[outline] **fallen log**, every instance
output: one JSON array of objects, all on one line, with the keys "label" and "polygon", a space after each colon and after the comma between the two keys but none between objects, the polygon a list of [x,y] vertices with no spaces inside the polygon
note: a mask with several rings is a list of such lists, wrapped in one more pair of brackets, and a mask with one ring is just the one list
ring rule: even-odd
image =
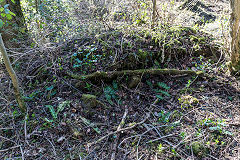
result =
[{"label": "fallen log", "polygon": [[170,69],[141,69],[137,70],[126,70],[118,71],[102,72],[98,71],[91,74],[85,75],[80,75],[68,72],[67,73],[69,76],[75,79],[83,80],[84,79],[113,79],[119,76],[126,75],[132,76],[139,75],[147,74],[154,75],[185,75],[183,74],[190,75],[194,75],[198,76],[199,75],[203,75],[203,72],[201,71],[186,70]]}]

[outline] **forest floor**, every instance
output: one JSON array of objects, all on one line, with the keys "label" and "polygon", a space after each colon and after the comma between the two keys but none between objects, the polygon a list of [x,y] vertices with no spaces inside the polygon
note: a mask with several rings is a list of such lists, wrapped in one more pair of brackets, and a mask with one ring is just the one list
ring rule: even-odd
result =
[{"label": "forest floor", "polygon": [[[14,99],[11,83],[3,64],[0,65],[0,159],[37,159],[41,160],[58,159],[117,159],[186,159],[190,160],[197,159],[211,160],[216,159],[240,159],[240,82],[237,76],[230,75],[226,64],[228,56],[226,51],[225,44],[219,41],[225,37],[224,27],[208,27],[218,24],[217,20],[221,19],[222,12],[214,12],[223,5],[227,5],[227,1],[219,1],[215,7],[208,7],[208,16],[213,10],[215,15],[207,17],[216,18],[206,25],[208,30],[186,26],[164,26],[147,34],[149,30],[141,28],[129,33],[125,30],[114,29],[84,38],[72,40],[63,45],[55,47],[50,47],[45,50],[31,49],[25,50],[25,54],[17,52],[12,53],[11,58],[18,58],[13,63],[21,82],[25,100],[28,106],[27,117],[21,114]],[[197,18],[202,12],[190,12],[195,18],[194,23],[203,22]],[[164,41],[158,40],[157,32],[166,35]],[[204,8],[204,4],[199,6]]]}]

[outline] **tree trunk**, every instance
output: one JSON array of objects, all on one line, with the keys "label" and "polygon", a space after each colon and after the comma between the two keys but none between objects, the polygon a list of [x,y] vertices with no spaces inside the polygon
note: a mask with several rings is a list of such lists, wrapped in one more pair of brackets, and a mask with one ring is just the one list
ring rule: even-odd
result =
[{"label": "tree trunk", "polygon": [[19,83],[15,72],[12,67],[6,51],[2,38],[1,33],[0,36],[0,51],[2,55],[6,68],[11,78],[13,84],[15,96],[20,109],[24,114],[26,111],[26,106],[24,101],[23,100],[19,85]]},{"label": "tree trunk", "polygon": [[232,10],[230,22],[231,29],[230,33],[232,38],[231,43],[231,62],[230,69],[232,73],[236,73],[237,71],[239,74],[240,68],[240,0],[230,0],[230,3]]},{"label": "tree trunk", "polygon": [[13,42],[13,39],[19,39],[19,37],[26,39],[27,37],[27,28],[25,23],[25,19],[21,8],[20,1],[21,0],[13,0],[16,2],[14,3],[10,0],[6,0],[0,4],[9,4],[8,9],[13,12],[16,16],[12,16],[14,17],[10,20],[6,21],[6,19],[3,19],[4,22],[5,20],[5,24],[1,30],[2,36],[3,41],[4,39],[5,45],[6,47],[11,48],[18,48],[19,46],[20,45],[16,42]]},{"label": "tree trunk", "polygon": [[157,0],[152,0],[153,6],[152,20],[152,26],[150,27],[154,28],[155,26],[156,20],[157,8],[156,4],[157,6]]}]

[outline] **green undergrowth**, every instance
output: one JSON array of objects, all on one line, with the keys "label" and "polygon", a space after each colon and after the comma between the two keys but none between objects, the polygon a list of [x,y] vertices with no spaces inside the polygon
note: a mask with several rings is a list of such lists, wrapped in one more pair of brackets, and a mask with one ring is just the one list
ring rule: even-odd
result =
[{"label": "green undergrowth", "polygon": [[[198,26],[192,27],[193,28],[188,27],[164,25],[159,26],[152,29],[141,28],[135,31],[126,32],[123,30],[115,30],[97,34],[93,37],[91,41],[82,45],[80,40],[76,40],[68,46],[69,57],[67,62],[60,61],[59,66],[60,68],[67,63],[69,63],[72,71],[82,72],[84,74],[90,73],[99,70],[103,71],[128,69],[155,68],[167,68],[169,63],[175,64],[177,68],[179,63],[172,63],[188,57],[197,57],[202,56],[216,59],[218,55],[215,52],[217,52],[219,46],[210,43],[213,39],[211,36],[199,31]],[[208,64],[202,64],[195,66],[201,70],[205,70],[212,63],[210,60]],[[215,54],[211,55],[213,50]]]}]

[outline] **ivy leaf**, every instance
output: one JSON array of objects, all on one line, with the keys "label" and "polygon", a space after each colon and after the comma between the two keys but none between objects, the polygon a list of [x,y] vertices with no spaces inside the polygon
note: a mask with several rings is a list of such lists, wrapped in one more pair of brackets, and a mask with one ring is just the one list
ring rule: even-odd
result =
[{"label": "ivy leaf", "polygon": [[13,16],[15,16],[17,15],[9,10],[9,14]]},{"label": "ivy leaf", "polygon": [[[3,12],[4,10],[4,8],[2,6],[0,9],[0,12]],[[0,3],[1,3],[1,2],[0,1]]]},{"label": "ivy leaf", "polygon": [[82,63],[82,61],[77,58],[76,57],[76,61],[79,63]]},{"label": "ivy leaf", "polygon": [[12,19],[12,16],[9,14],[7,14],[6,17],[9,21],[10,20]]},{"label": "ivy leaf", "polygon": [[215,127],[210,127],[209,129],[213,131],[220,131],[221,129],[221,127],[217,126]]},{"label": "ivy leaf", "polygon": [[5,4],[7,5],[4,5],[5,10],[9,5],[10,4]]},{"label": "ivy leaf", "polygon": [[15,1],[13,0],[10,1],[15,4]]},{"label": "ivy leaf", "polygon": [[54,119],[57,119],[57,114],[54,109],[52,105],[46,105],[47,108],[49,108],[51,114]]},{"label": "ivy leaf", "polygon": [[160,100],[163,100],[164,98],[162,96],[158,95],[155,96]]},{"label": "ivy leaf", "polygon": [[5,8],[5,12],[6,14],[10,14],[10,10]]},{"label": "ivy leaf", "polygon": [[51,86],[46,88],[47,91],[49,91],[53,89],[54,87],[52,84]]},{"label": "ivy leaf", "polygon": [[5,13],[1,13],[1,16],[4,17],[7,15]]},{"label": "ivy leaf", "polygon": [[232,136],[234,134],[232,132],[228,131],[224,131],[224,134]]},{"label": "ivy leaf", "polygon": [[0,28],[2,28],[4,24],[5,23],[1,20],[3,19],[0,19]]},{"label": "ivy leaf", "polygon": [[117,85],[116,81],[113,81],[113,87],[116,91],[118,89],[118,85]]}]

